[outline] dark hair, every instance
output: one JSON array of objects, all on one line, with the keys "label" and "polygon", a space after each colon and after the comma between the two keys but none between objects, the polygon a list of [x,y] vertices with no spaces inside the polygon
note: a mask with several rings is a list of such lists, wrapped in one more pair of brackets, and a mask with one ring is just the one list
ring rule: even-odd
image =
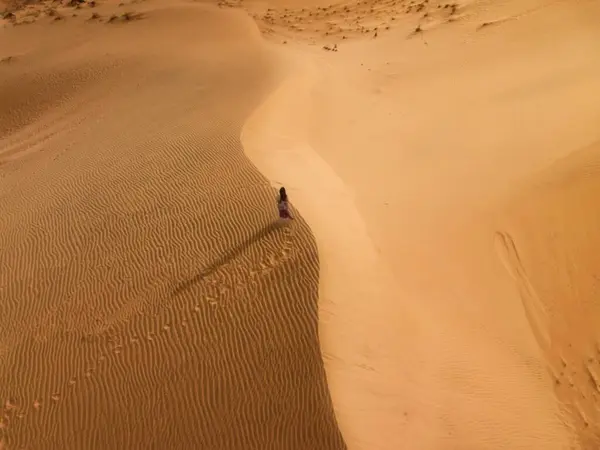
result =
[{"label": "dark hair", "polygon": [[279,189],[280,199],[278,200],[283,201],[287,201],[287,195],[286,191],[284,187],[282,187]]}]

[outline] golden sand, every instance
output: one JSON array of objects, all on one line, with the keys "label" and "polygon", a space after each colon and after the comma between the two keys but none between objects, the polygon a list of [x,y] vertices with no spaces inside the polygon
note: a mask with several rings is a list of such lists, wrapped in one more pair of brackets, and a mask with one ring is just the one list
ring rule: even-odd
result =
[{"label": "golden sand", "polygon": [[[366,1],[339,3],[314,0],[131,1],[102,1],[71,6],[54,2],[7,2],[0,30],[0,449],[69,449],[404,449],[443,450],[600,449],[599,215],[600,181],[600,4],[593,0]],[[276,187],[287,186],[296,221],[277,222]]]},{"label": "golden sand", "polygon": [[[0,393],[3,409],[0,433],[7,448],[81,449],[104,448],[203,448],[226,449],[305,448],[343,448],[327,387],[317,336],[318,256],[314,239],[301,217],[287,226],[277,223],[274,190],[245,157],[239,140],[241,124],[273,82],[268,55],[260,47],[260,36],[240,14],[193,5],[158,10],[144,20],[117,28],[73,20],[52,28],[43,22],[4,31],[16,59],[2,68],[2,119],[0,207],[1,252]],[[38,42],[44,32],[47,42]]]}]

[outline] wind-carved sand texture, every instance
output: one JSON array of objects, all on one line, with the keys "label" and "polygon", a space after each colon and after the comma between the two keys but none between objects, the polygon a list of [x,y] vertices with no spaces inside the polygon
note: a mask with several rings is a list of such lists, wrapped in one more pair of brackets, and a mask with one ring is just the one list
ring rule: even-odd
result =
[{"label": "wind-carved sand texture", "polygon": [[[327,389],[317,336],[318,256],[314,238],[299,213],[291,224],[278,223],[275,191],[244,155],[239,138],[242,123],[274,81],[269,55],[259,47],[260,37],[243,14],[196,6],[168,8],[130,26],[90,29],[86,22],[67,24],[61,29],[11,29],[6,47],[20,54],[18,61],[1,72],[0,211],[0,441],[5,448],[84,449],[202,448],[207,449],[344,449]],[[80,32],[82,47],[71,44]]]},{"label": "wind-carved sand texture", "polygon": [[[58,2],[11,2],[0,9],[0,401],[0,448],[87,449],[236,449],[595,450],[600,448],[600,391],[598,162],[600,157],[600,4],[594,0],[351,1],[334,3],[321,0],[110,1]],[[277,222],[276,188],[287,187],[295,221]]]}]

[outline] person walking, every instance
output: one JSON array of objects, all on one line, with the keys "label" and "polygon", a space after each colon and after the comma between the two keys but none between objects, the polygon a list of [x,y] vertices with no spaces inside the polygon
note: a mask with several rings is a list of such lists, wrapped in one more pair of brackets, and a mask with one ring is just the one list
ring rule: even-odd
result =
[{"label": "person walking", "polygon": [[279,211],[279,217],[283,219],[293,219],[289,212],[289,208],[288,197],[284,186],[279,189],[278,209]]}]

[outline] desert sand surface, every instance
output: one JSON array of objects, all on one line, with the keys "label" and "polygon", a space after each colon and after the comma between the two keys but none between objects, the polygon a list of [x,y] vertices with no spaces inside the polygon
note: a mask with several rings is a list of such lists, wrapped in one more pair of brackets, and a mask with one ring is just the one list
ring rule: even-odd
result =
[{"label": "desert sand surface", "polygon": [[[0,449],[200,448],[205,449],[600,449],[600,268],[597,200],[600,195],[600,8],[598,1],[480,0],[456,2],[384,0],[333,3],[325,0],[105,1],[89,2],[15,2],[6,5],[0,28],[0,407]],[[296,220],[277,222],[276,187],[287,187]]]},{"label": "desert sand surface", "polygon": [[[60,449],[217,449],[344,448],[336,423],[318,343],[318,257],[315,241],[302,217],[285,227],[278,225],[274,191],[244,155],[239,138],[244,120],[276,79],[268,53],[261,49],[261,35],[241,11],[224,11],[200,5],[157,5],[142,19],[128,23],[89,23],[86,16],[51,23],[46,17],[31,25],[2,29],[2,50],[15,58],[2,67],[2,122],[0,202],[1,260],[0,391],[2,414],[0,431],[4,448]],[[92,10],[108,17],[110,5]]]}]

